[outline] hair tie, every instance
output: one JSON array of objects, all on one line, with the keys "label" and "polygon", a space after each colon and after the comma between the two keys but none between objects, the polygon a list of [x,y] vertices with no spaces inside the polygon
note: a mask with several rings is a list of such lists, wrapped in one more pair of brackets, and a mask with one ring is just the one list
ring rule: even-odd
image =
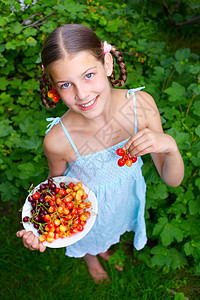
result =
[{"label": "hair tie", "polygon": [[110,53],[111,49],[111,45],[106,42],[108,41],[104,41],[103,46],[104,54],[109,53]]}]

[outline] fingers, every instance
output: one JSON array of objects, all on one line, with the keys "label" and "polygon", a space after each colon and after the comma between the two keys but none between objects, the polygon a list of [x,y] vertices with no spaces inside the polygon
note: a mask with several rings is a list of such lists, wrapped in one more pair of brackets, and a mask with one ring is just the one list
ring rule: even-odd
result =
[{"label": "fingers", "polygon": [[39,250],[40,252],[44,252],[46,249],[47,248],[43,245],[44,244],[40,242],[39,245]]},{"label": "fingers", "polygon": [[152,146],[150,142],[151,141],[146,141],[134,147],[129,148],[129,152],[131,157],[135,157],[134,156],[138,157],[146,154],[149,153],[153,152]]},{"label": "fingers", "polygon": [[136,156],[140,156],[145,154],[150,153],[152,144],[152,139],[142,131],[136,134],[132,137],[130,139],[123,148],[124,150],[128,150],[131,157]]},{"label": "fingers", "polygon": [[23,236],[23,243],[25,247],[31,249],[29,250],[33,250],[32,246],[34,238],[35,237],[31,231],[26,232]]},{"label": "fingers", "polygon": [[135,141],[143,136],[143,130],[137,133],[129,139],[127,143],[125,144],[123,148],[124,150],[128,150],[129,148]]},{"label": "fingers", "polygon": [[148,153],[155,153],[162,152],[163,148],[163,143],[162,141],[164,133],[153,132],[153,131],[146,128],[146,129],[143,130],[137,133],[132,137],[128,141],[123,148],[124,150],[128,150],[130,154],[131,158],[133,156],[139,156],[144,155]]},{"label": "fingers", "polygon": [[20,230],[22,231],[18,231],[16,234],[17,237],[21,237],[25,234],[26,230]]},{"label": "fingers", "polygon": [[19,231],[15,234],[19,237],[23,237],[23,243],[26,248],[28,248],[33,251],[35,250],[39,250],[40,252],[44,252],[46,248],[40,241],[39,238],[34,235],[32,231],[25,232],[27,231],[23,230],[20,230],[22,231]]}]

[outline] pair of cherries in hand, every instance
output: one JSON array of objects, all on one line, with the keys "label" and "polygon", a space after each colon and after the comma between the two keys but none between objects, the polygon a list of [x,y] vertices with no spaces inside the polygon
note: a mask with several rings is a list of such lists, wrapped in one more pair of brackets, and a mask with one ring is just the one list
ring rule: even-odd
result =
[{"label": "pair of cherries in hand", "polygon": [[121,167],[125,165],[125,164],[129,167],[133,164],[131,163],[135,163],[137,161],[137,157],[133,156],[135,157],[130,157],[130,155],[128,151],[129,150],[123,150],[123,148],[118,148],[116,151],[117,155],[122,157],[118,160],[118,165]]}]

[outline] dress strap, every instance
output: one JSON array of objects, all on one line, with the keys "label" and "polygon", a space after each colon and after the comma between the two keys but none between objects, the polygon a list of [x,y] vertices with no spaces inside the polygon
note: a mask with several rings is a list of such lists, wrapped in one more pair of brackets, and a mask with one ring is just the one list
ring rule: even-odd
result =
[{"label": "dress strap", "polygon": [[136,101],[135,92],[138,91],[139,91],[145,88],[145,86],[141,87],[139,87],[134,89],[130,89],[127,93],[127,98],[129,98],[129,94],[131,94],[133,98],[134,109],[135,123],[135,130],[134,134],[138,133],[137,132],[137,124],[136,109]]},{"label": "dress strap", "polygon": [[48,128],[45,133],[46,134],[50,131],[52,127],[60,122],[63,129],[66,135],[72,146],[74,150],[78,156],[79,157],[81,156],[78,151],[69,133],[61,120],[62,119],[59,117],[54,118],[47,118],[46,121],[52,122],[48,124],[47,127]]}]

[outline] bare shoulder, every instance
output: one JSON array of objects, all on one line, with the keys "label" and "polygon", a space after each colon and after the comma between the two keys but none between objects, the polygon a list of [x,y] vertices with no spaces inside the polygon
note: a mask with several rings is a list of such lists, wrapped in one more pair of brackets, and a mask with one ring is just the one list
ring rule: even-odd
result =
[{"label": "bare shoulder", "polygon": [[152,127],[150,126],[152,122],[156,122],[160,123],[160,115],[156,104],[155,101],[151,95],[143,91],[140,91],[135,93],[136,97],[136,102],[137,118],[140,118],[142,121],[143,127]]},{"label": "bare shoulder", "polygon": [[47,134],[44,139],[43,145],[43,149],[46,156],[48,158],[53,155],[65,160],[68,161],[68,156],[65,154],[70,153],[71,150],[70,143],[66,136],[60,123],[59,123],[55,125],[51,128],[51,129]]},{"label": "bare shoulder", "polygon": [[157,105],[156,105],[155,101],[151,95],[146,92],[142,91],[138,91],[140,92],[136,92],[136,100],[137,104],[136,105],[140,107],[141,104],[141,108],[143,108],[147,110],[152,113],[157,113],[158,111]]}]

